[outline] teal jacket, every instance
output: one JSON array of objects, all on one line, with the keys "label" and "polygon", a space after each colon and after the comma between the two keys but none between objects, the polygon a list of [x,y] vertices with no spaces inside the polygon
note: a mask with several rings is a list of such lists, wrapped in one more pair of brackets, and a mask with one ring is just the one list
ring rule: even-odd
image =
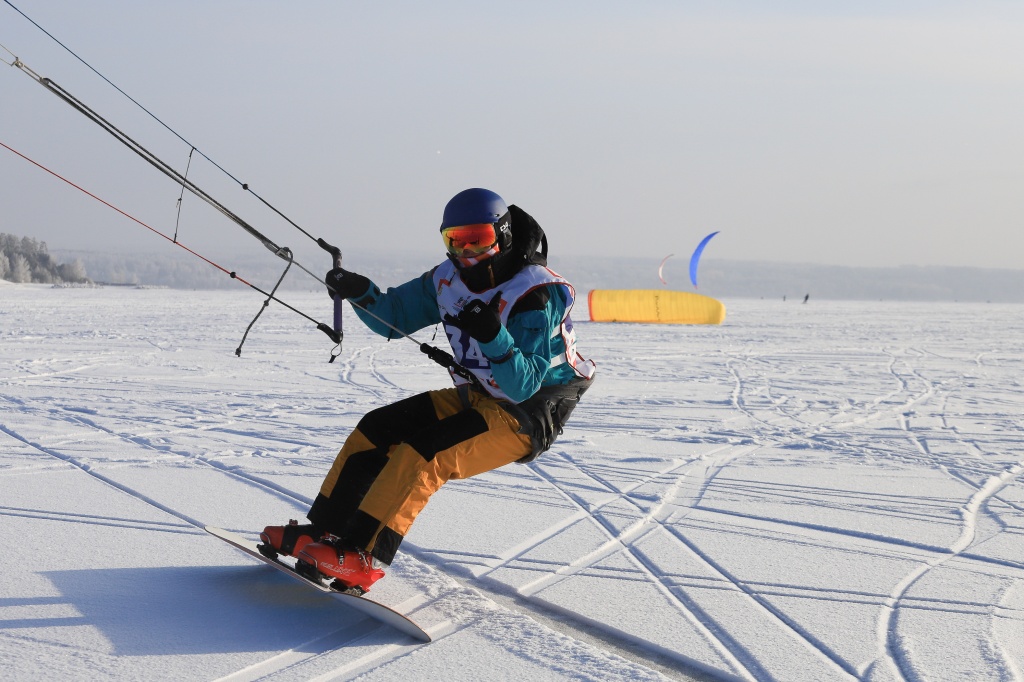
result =
[{"label": "teal jacket", "polygon": [[[547,297],[532,297],[531,304],[518,311],[515,307],[507,323],[490,342],[480,344],[480,348],[491,363],[493,377],[504,393],[518,403],[530,397],[542,386],[564,384],[576,377],[575,369],[564,363],[551,368],[551,360],[565,352],[565,345],[560,335],[552,336],[564,318],[567,303],[561,286],[546,286]],[[354,301],[375,316],[407,334],[442,322],[430,271],[410,281],[382,292],[372,283],[366,294]],[[356,306],[356,314],[371,330],[388,338],[394,338],[394,330]],[[502,362],[494,362],[494,358],[501,358]]]}]

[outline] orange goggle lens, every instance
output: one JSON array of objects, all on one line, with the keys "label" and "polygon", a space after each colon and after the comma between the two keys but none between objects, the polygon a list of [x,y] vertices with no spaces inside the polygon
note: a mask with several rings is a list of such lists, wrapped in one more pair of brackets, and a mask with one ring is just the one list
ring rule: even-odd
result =
[{"label": "orange goggle lens", "polygon": [[446,248],[452,255],[459,256],[469,254],[476,255],[484,253],[493,247],[497,241],[494,224],[475,224],[471,225],[457,226],[445,228],[441,232]]}]

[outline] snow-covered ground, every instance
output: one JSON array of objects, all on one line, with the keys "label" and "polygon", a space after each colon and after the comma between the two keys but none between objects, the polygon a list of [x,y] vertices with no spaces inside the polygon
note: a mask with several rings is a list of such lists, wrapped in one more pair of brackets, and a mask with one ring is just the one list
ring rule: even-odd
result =
[{"label": "snow-covered ground", "polygon": [[[386,342],[358,326],[350,312],[343,355],[329,365],[329,340],[303,319],[274,304],[257,323],[239,359],[233,350],[262,301],[249,293],[126,289],[65,289],[0,283],[0,513],[4,550],[0,555],[0,678],[6,679],[541,680],[571,679],[942,680],[1024,680],[1024,307],[1013,305],[727,300],[728,318],[722,327],[593,324],[577,313],[581,349],[599,362],[599,378],[555,448],[530,466],[518,465],[444,487],[420,517],[390,573],[370,594],[408,614],[432,633],[436,641],[423,645],[358,615],[231,549],[200,529],[208,523],[252,535],[266,524],[301,518],[342,441],[365,410],[446,383],[448,377],[406,340]],[[323,295],[287,293],[286,300],[326,320],[330,304]]]}]

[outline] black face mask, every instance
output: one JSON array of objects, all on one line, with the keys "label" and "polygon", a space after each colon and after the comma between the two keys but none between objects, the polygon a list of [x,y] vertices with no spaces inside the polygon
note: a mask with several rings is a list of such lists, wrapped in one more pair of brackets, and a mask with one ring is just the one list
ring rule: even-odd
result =
[{"label": "black face mask", "polygon": [[510,279],[522,268],[513,267],[512,259],[508,258],[512,254],[499,252],[490,258],[468,267],[461,266],[455,257],[449,256],[459,270],[461,279],[472,292],[480,292],[490,289]]}]

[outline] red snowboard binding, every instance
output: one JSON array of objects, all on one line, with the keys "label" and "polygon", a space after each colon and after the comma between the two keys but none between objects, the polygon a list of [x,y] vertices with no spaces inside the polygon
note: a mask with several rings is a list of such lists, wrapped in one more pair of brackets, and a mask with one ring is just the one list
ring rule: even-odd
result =
[{"label": "red snowboard binding", "polygon": [[296,520],[290,520],[287,526],[267,526],[260,535],[262,542],[257,547],[261,554],[271,559],[276,559],[279,553],[288,556],[297,556],[305,546],[322,538],[326,535],[311,524],[299,525]]}]

